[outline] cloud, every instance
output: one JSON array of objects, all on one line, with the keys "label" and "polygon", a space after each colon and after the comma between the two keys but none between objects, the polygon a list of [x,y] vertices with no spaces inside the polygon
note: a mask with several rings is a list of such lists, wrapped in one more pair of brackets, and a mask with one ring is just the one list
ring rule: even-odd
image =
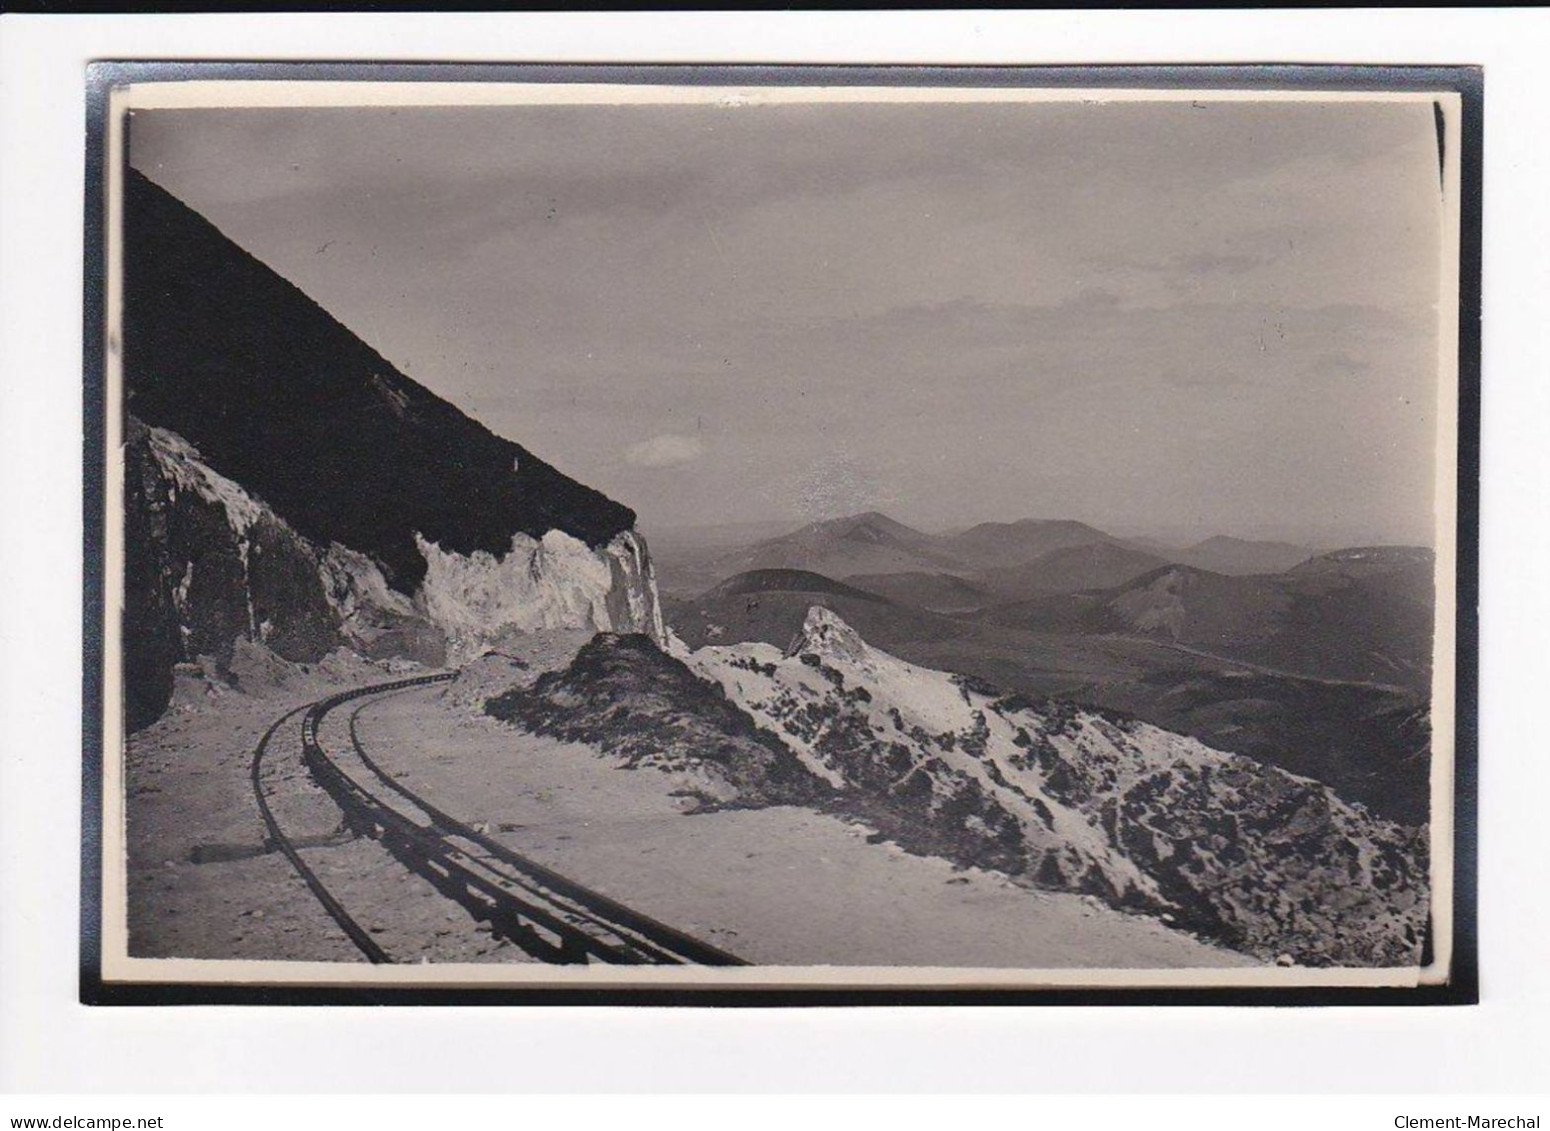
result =
[{"label": "cloud", "polygon": [[703,456],[705,445],[695,437],[676,434],[662,434],[629,446],[623,451],[626,462],[634,466],[650,468],[665,468],[689,463]]}]

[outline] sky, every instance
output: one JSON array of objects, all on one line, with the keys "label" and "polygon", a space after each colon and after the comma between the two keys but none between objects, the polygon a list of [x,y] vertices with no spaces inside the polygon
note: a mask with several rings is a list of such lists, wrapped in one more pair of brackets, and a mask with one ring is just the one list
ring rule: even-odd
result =
[{"label": "sky", "polygon": [[131,126],[131,162],[303,290],[408,375],[569,474],[637,509],[643,530],[746,521],[802,522],[875,508],[927,530],[1025,518],[1077,518],[1116,530],[1182,536],[1224,533],[1324,544],[1431,541],[1441,206],[1430,103],[1160,103],[848,104],[138,110]]}]

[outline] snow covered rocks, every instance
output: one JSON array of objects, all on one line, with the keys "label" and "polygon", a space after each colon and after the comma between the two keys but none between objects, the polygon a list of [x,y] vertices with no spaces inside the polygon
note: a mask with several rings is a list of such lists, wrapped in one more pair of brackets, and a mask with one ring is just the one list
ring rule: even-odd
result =
[{"label": "snow covered rocks", "polygon": [[682,661],[667,654],[644,635],[600,634],[581,648],[567,670],[543,674],[532,685],[519,684],[486,702],[487,714],[535,733],[588,744],[634,768],[653,769],[684,776],[685,786],[717,804],[759,805],[822,802],[830,792],[776,737],[762,730],[716,686],[696,676]]},{"label": "snow covered rocks", "polygon": [[1036,704],[960,677],[912,665],[868,645],[831,610],[813,608],[800,635],[784,653],[763,643],[701,648],[686,661],[842,795],[841,804],[908,848],[1021,876],[1043,887],[1088,892],[1115,906],[1173,915],[1181,925],[1268,961],[1291,953],[1300,964],[1403,965],[1417,961],[1425,925],[1424,832],[1380,820],[1313,781],[1145,724],[1056,703]]},{"label": "snow covered rocks", "polygon": [[420,596],[428,618],[447,634],[453,660],[468,658],[500,643],[508,634],[554,629],[587,628],[608,632],[643,633],[660,642],[666,637],[644,541],[632,531],[623,532],[597,551],[559,530],[550,530],[540,540],[520,533],[513,536],[509,552],[500,557],[480,551],[465,555],[450,552],[418,535],[416,541],[428,565]]},{"label": "snow covered rocks", "polygon": [[649,554],[641,536],[627,529],[596,550],[556,528],[538,538],[516,533],[506,554],[456,553],[418,535],[415,541],[424,560],[423,580],[412,595],[394,589],[376,558],[338,542],[321,544],[302,535],[264,500],[212,468],[199,450],[175,433],[130,419],[126,452],[126,597],[129,703],[132,730],[155,719],[171,700],[174,665],[206,654],[223,663],[238,640],[263,644],[284,660],[312,663],[341,646],[368,658],[438,665],[465,661],[522,633],[563,629],[643,633],[658,641],[666,640]]}]

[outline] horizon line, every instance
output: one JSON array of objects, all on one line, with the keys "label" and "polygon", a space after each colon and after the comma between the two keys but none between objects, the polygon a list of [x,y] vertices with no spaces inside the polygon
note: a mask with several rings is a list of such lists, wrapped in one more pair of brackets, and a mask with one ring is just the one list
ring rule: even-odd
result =
[{"label": "horizon line", "polygon": [[[938,527],[935,523],[919,525],[899,519],[879,508],[872,507],[859,511],[803,520],[792,516],[755,518],[686,523],[678,522],[652,523],[637,511],[637,528],[659,533],[726,530],[744,527],[780,528],[780,532],[767,537],[779,537],[818,525],[878,516],[925,535],[942,537],[984,526],[1014,526],[1022,524],[1067,523],[1079,524],[1121,541],[1152,540],[1169,543],[1183,531],[1173,526],[1172,534],[1149,531],[1141,523],[1125,522],[1110,523],[1070,517],[1044,517],[1026,516],[1014,519],[990,518]],[[1435,539],[1414,539],[1375,535],[1354,540],[1323,535],[1311,538],[1282,533],[1258,535],[1234,533],[1233,528],[1199,524],[1174,547],[1182,549],[1218,538],[1224,538],[1247,543],[1276,543],[1319,552],[1368,547],[1402,547],[1435,549]]]}]

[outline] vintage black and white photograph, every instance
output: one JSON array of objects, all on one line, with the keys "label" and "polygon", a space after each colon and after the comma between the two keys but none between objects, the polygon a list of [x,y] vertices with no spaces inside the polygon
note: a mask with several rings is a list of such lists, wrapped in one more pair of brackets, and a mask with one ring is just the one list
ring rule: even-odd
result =
[{"label": "vintage black and white photograph", "polygon": [[1001,87],[209,81],[124,85],[110,99],[105,176],[107,466],[102,974],[105,981],[607,986],[1411,986],[1446,981],[1451,956],[1461,110],[1455,92]]}]

